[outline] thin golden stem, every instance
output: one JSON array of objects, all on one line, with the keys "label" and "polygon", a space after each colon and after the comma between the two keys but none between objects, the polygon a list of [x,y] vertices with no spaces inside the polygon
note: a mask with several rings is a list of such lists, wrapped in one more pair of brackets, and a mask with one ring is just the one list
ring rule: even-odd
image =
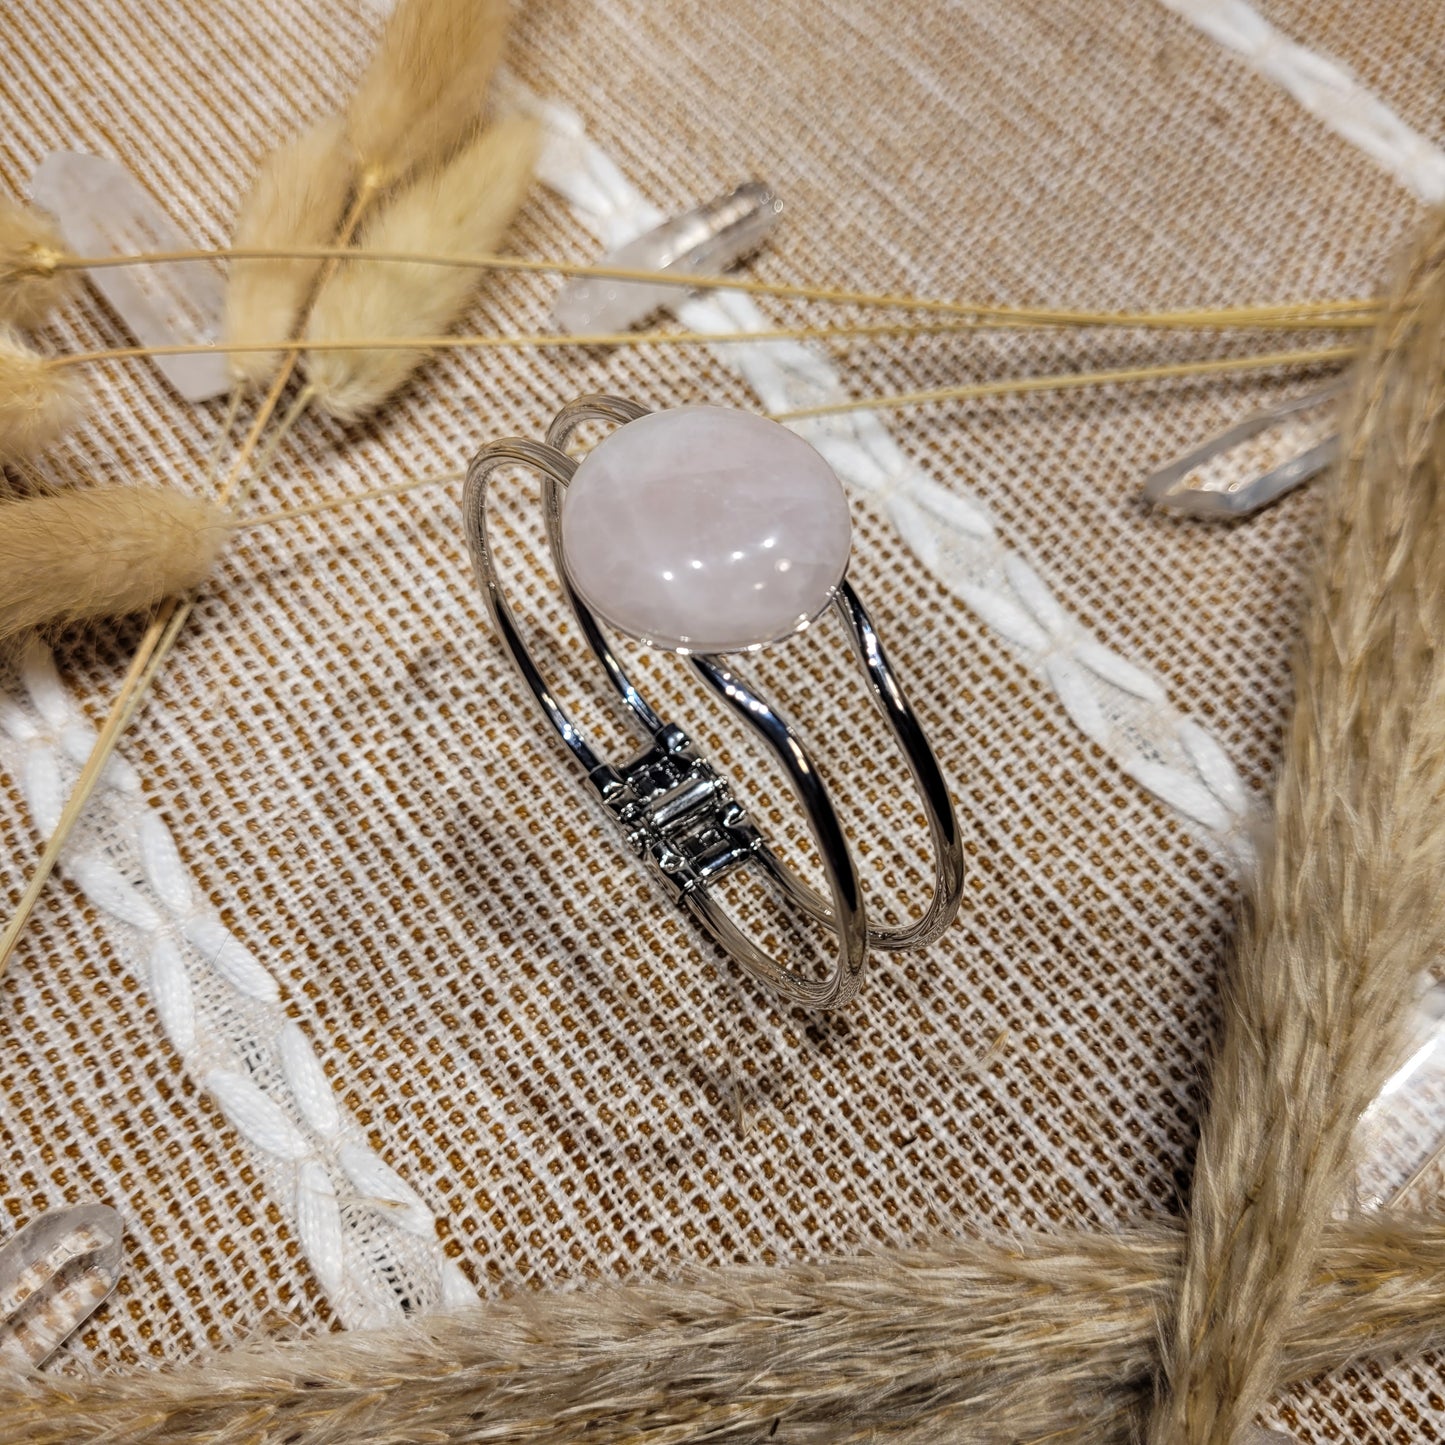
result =
[{"label": "thin golden stem", "polygon": [[242,388],[234,385],[229,395],[227,406],[217,433],[207,462],[206,475],[208,483],[212,483],[218,473],[225,444],[237,419],[244,395]]},{"label": "thin golden stem", "polygon": [[863,410],[893,409],[941,402],[971,400],[1008,395],[1213,375],[1288,367],[1332,365],[1358,355],[1355,347],[1339,347],[1279,352],[1249,356],[994,381],[923,391],[852,399],[772,414],[774,420],[787,421]]},{"label": "thin golden stem", "polygon": [[[321,351],[493,349],[563,349],[608,346],[701,345],[779,341],[813,341],[968,333],[986,329],[1024,329],[1033,323],[1010,323],[985,326],[964,322],[797,327],[715,333],[662,330],[565,335],[550,333],[483,333],[458,335],[362,338],[328,342],[307,339],[245,343],[181,343],[147,346],[130,346],[64,354],[49,359],[48,365],[55,369],[126,359],[181,355],[262,352],[291,353]],[[1302,323],[1298,329],[1361,330],[1372,324],[1370,318],[1354,317],[1339,321]]]},{"label": "thin golden stem", "polygon": [[316,396],[317,390],[313,383],[302,388],[284,415],[272,430],[264,450],[259,453],[251,470],[249,484],[253,484],[266,472],[282,443]]},{"label": "thin golden stem", "polygon": [[733,276],[701,275],[545,259],[503,256],[492,253],[460,254],[369,250],[362,252],[349,244],[330,247],[185,249],[98,257],[61,257],[54,264],[53,270],[99,269],[122,266],[230,260],[298,259],[345,260],[403,264],[418,263],[504,271],[546,273],[673,285],[686,290],[721,289],[774,297],[870,307],[930,311],[973,318],[1009,318],[1046,326],[1211,327],[1283,325],[1295,318],[1374,313],[1379,303],[1365,298],[1320,302],[1274,303],[1267,305],[1146,311],[1096,311],[992,305],[925,298],[901,293],[881,293],[760,281]]},{"label": "thin golden stem", "polygon": [[[165,600],[145,632],[62,813],[0,941],[0,975],[4,971],[68,839],[72,833],[124,731],[174,645],[194,605],[193,597]],[[299,354],[293,351],[283,363],[252,422],[215,500],[226,507],[241,494],[251,471],[251,462],[261,437],[298,362]],[[359,188],[338,236],[343,248],[350,241],[376,191],[364,185]],[[332,261],[323,268],[323,277],[336,267]]]},{"label": "thin golden stem", "polygon": [[234,457],[217,497],[218,504],[227,505],[247,474],[265,428],[274,414],[299,361],[300,353],[292,350],[285,358],[272,381]]},{"label": "thin golden stem", "polygon": [[1431,1170],[1445,1163],[1445,1139],[1434,1149],[1400,1186],[1386,1200],[1386,1206],[1392,1208],[1402,1205],[1406,1198]]},{"label": "thin golden stem", "polygon": [[982,329],[964,321],[930,323],[908,322],[799,327],[713,333],[694,331],[663,331],[591,333],[576,335],[552,333],[486,333],[431,336],[383,337],[322,341],[305,338],[251,343],[179,343],[145,346],[129,346],[63,354],[47,359],[54,369],[116,360],[194,354],[299,353],[315,351],[428,350],[479,348],[522,349],[568,348],[786,340],[800,341],[947,334]]},{"label": "thin golden stem", "polygon": [[113,751],[113,747],[102,747],[101,740],[110,734],[116,734],[128,715],[129,700],[145,670],[155,646],[177,604],[175,598],[165,602],[150,623],[102,725],[95,744],[68,799],[58,824],[47,841],[37,865],[0,939],[0,974],[4,971],[68,839]]},{"label": "thin golden stem", "polygon": [[174,599],[175,605],[167,610],[163,618],[163,626],[144,668],[131,691],[116,725],[116,741],[125,733],[141,703],[149,692],[193,611],[196,598],[192,595]]},{"label": "thin golden stem", "polygon": [[402,495],[426,486],[452,483],[464,479],[466,472],[462,470],[449,473],[411,477],[388,485],[341,497],[328,498],[243,519],[239,524],[240,529],[245,530],[273,525],[337,510],[356,504]]},{"label": "thin golden stem", "polygon": [[[914,400],[973,399],[1195,376],[1296,364],[1315,364],[1343,359],[1353,354],[1348,347],[1328,350],[1281,353],[1259,356],[1179,363],[1166,366],[1067,374],[1039,377],[1012,378],[949,389],[944,393],[918,393],[897,397],[858,398],[831,409],[867,409],[884,406],[911,404]],[[410,477],[385,486],[345,496],[323,499],[242,519],[237,525],[243,530],[280,524],[297,519],[340,510],[355,504],[403,495],[424,487],[454,482],[465,478],[465,471]],[[772,413],[772,419],[782,421],[824,413],[827,409],[819,408],[800,411]]]}]

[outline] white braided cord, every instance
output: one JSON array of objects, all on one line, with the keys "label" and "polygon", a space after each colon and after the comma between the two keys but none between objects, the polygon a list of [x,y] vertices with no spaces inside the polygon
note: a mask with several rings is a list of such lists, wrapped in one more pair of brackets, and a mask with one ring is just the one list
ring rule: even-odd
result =
[{"label": "white braided cord", "polygon": [[[311,1029],[270,971],[221,920],[189,875],[165,817],[145,798],[135,769],[118,753],[109,764],[86,817],[62,860],[63,871],[103,914],[120,958],[147,991],[162,1030],[188,1075],[213,1098],[237,1136],[254,1152],[256,1162],[340,1321],[348,1328],[373,1327],[476,1299],[471,1283],[441,1250],[433,1212],[417,1192],[371,1148],[360,1125],[344,1110],[311,1041]],[[0,694],[0,758],[19,783],[38,832],[51,833],[96,738],[95,730],[62,684],[48,650],[32,641],[20,665],[18,687]]]},{"label": "white braided cord", "polygon": [[1247,0],[1159,0],[1164,5],[1220,45],[1240,55],[1257,72],[1278,84],[1337,134],[1389,171],[1398,181],[1422,199],[1435,204],[1445,198],[1445,153],[1409,125],[1337,60],[1304,47],[1271,25]]}]

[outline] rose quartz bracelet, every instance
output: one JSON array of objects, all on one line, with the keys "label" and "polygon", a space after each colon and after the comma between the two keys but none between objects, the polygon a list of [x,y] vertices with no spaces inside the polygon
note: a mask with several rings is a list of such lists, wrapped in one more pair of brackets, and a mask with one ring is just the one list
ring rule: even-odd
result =
[{"label": "rose quartz bracelet", "polygon": [[[615,397],[578,398],[556,416],[543,443],[511,438],[484,447],[471,463],[462,504],[473,566],[501,639],[538,704],[626,841],[680,905],[735,961],[797,1003],[820,1008],[842,1005],[857,992],[869,948],[908,950],[935,941],[956,915],[964,885],[962,848],[948,787],[863,605],[846,579],[852,527],[844,489],[823,457],[795,433],[763,417],[722,407],[692,406],[654,412]],[[921,918],[897,927],[869,927],[854,861],[831,798],[797,729],[721,655],[755,652],[806,629],[830,612],[840,619],[869,688],[911,771],[930,831],[936,864],[932,900]],[[616,764],[601,758],[560,705],[522,637],[502,590],[487,524],[488,489],[497,470],[517,465],[540,472],[548,540],[561,587],[584,637],[647,744],[633,758]],[[685,655],[702,681],[762,740],[796,790],[819,851],[830,897],[824,898],[780,859],[719,774],[676,724],[662,721],[628,676],[603,631],[604,624],[638,641]],[[719,903],[714,885],[736,868],[760,867],[787,903],[837,934],[837,958],[827,978],[815,978],[773,957],[748,938]],[[565,450],[576,429],[589,421],[618,425],[578,463]]]}]

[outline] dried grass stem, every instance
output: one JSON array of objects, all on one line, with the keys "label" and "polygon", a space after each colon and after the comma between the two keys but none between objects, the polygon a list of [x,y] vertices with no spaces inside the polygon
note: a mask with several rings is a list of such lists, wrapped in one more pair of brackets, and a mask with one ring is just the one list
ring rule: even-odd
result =
[{"label": "dried grass stem", "polygon": [[1307,601],[1295,677],[1296,701],[1277,790],[1274,835],[1227,984],[1227,1014],[1195,1171],[1182,1293],[1165,1357],[1164,1390],[1151,1427],[1154,1445],[1226,1445],[1239,1439],[1273,1389],[1327,1221],[1341,1199],[1356,1121],[1399,1060],[1405,1021],[1420,977],[1445,949],[1445,543],[1445,218],[1437,214],[1392,299],[1362,366],[1343,430],[1343,460],[1330,494],[1322,557]]},{"label": "dried grass stem", "polygon": [[[901,1252],[815,1264],[697,1271],[674,1282],[606,1286],[575,1293],[523,1297],[400,1329],[253,1345],[180,1368],[95,1378],[38,1375],[0,1395],[12,1445],[66,1445],[97,1430],[143,1445],[230,1439],[308,1445],[347,1439],[389,1445],[418,1441],[643,1442],[758,1441],[779,1421],[779,1439],[830,1442],[891,1439],[1009,1445],[1022,1441],[1099,1445],[1125,1441],[1147,1394],[1157,1337],[1178,1281],[1181,1238],[1161,1225],[1117,1234],[1034,1236],[1007,1243],[964,1239]],[[1367,1354],[1423,1349],[1445,1338],[1445,1221],[1364,1221],[1333,1227],[1312,1282],[1286,1332],[1284,1366],[1289,1379],[1304,1379]]]}]

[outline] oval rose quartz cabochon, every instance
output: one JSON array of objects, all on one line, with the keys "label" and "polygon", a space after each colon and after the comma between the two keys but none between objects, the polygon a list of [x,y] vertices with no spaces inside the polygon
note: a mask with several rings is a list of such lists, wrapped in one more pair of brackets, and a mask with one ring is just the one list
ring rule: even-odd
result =
[{"label": "oval rose quartz cabochon", "polygon": [[615,430],[581,461],[562,501],[562,536],[568,575],[584,601],[602,620],[634,639],[681,652],[726,653],[756,648],[804,628],[828,606],[846,571],[851,543],[851,521],[845,492],[830,466],[807,442],[779,424],[746,412],[711,406],[690,406],[648,414]]}]

